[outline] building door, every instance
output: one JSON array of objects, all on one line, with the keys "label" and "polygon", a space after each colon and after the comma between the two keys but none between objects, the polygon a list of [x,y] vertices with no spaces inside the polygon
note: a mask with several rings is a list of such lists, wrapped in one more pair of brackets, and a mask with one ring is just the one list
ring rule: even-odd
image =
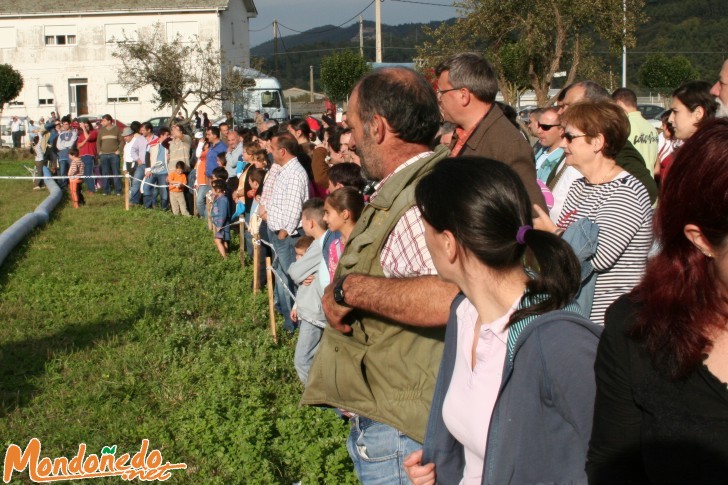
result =
[{"label": "building door", "polygon": [[89,114],[88,105],[87,85],[88,83],[87,79],[69,79],[69,92],[70,110],[72,117],[77,117]]}]

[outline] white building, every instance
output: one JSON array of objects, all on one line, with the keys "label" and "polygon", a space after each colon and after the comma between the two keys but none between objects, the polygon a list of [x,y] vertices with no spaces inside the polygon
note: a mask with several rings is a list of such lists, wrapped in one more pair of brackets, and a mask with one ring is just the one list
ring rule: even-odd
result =
[{"label": "white building", "polygon": [[12,65],[25,78],[22,93],[3,111],[3,118],[15,115],[35,119],[47,117],[52,110],[62,116],[69,113],[73,116],[109,114],[127,123],[133,120],[143,121],[153,116],[171,114],[157,111],[152,101],[153,91],[151,87],[129,94],[119,82],[117,71],[120,61],[112,56],[117,40],[134,37],[140,29],[151,28],[158,22],[163,26],[168,40],[172,40],[179,34],[187,38],[196,35],[203,39],[211,39],[224,55],[224,62],[248,68],[250,60],[249,20],[258,14],[253,0],[176,0],[169,2],[130,0],[108,0],[98,3],[73,0],[2,0],[0,4],[0,62]]}]

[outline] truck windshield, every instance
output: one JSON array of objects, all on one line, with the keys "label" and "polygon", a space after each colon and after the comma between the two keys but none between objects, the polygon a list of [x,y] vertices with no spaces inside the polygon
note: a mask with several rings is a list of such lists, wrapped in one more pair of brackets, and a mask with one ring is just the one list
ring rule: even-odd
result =
[{"label": "truck windshield", "polygon": [[270,108],[279,109],[281,106],[281,102],[280,97],[278,91],[262,91],[261,94],[261,104],[263,108]]}]

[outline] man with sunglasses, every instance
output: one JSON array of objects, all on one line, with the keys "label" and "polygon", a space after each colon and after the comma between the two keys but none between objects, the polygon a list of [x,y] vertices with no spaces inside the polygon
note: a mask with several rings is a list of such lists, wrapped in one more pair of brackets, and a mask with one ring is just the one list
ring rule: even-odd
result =
[{"label": "man with sunglasses", "polygon": [[531,202],[540,206],[546,211],[546,205],[541,189],[537,183],[534,159],[529,143],[495,103],[495,99],[498,89],[496,73],[488,61],[477,53],[463,53],[451,57],[440,63],[435,70],[438,80],[437,96],[442,116],[446,121],[454,123],[457,127],[450,146],[452,156],[479,156],[500,161],[510,166],[519,176],[527,189]]}]

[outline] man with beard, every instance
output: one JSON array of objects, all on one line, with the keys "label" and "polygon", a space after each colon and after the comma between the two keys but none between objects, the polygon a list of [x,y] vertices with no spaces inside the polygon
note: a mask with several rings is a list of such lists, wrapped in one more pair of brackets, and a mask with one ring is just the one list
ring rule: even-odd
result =
[{"label": "man with beard", "polygon": [[712,88],[710,92],[715,97],[719,104],[718,110],[716,114],[717,117],[728,117],[728,59],[723,64],[721,71],[720,71],[718,80]]},{"label": "man with beard", "polygon": [[311,369],[302,403],[309,405],[326,405],[337,408],[350,419],[351,429],[347,447],[360,480],[369,483],[405,476],[403,461],[408,454],[421,447],[442,349],[444,332],[450,305],[459,289],[439,280],[425,243],[421,214],[414,204],[414,189],[419,179],[449,153],[443,145],[433,152],[428,147],[438,130],[440,117],[435,93],[422,76],[406,68],[384,68],[369,73],[360,80],[350,98],[348,120],[365,175],[378,182],[369,204],[364,210],[348,240],[332,283],[325,290],[323,305],[329,324],[324,331],[321,346]]}]

